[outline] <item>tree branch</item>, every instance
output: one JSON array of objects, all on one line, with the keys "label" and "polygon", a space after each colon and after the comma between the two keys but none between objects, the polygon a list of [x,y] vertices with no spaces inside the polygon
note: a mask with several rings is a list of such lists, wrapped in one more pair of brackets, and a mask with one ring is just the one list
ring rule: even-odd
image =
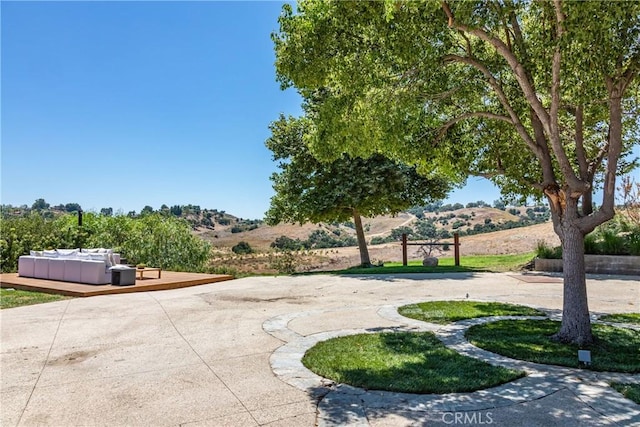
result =
[{"label": "tree branch", "polygon": [[448,18],[448,23],[449,27],[471,34],[492,45],[496,50],[507,62],[514,73],[514,75],[520,86],[525,97],[535,111],[543,125],[547,134],[550,134],[550,126],[549,115],[542,103],[537,97],[532,83],[529,79],[525,69],[517,59],[514,54],[502,40],[490,35],[484,30],[469,27],[463,24],[456,22],[455,18],[447,2],[443,0],[442,7]]},{"label": "tree branch", "polygon": [[457,123],[466,119],[474,117],[484,118],[503,121],[513,125],[511,118],[497,114],[489,112],[471,112],[469,113],[465,113],[446,122],[440,129],[436,137],[433,142],[434,145],[438,144],[442,139],[448,130],[450,128]]},{"label": "tree branch", "polygon": [[517,114],[511,106],[507,97],[499,83],[486,66],[473,58],[456,55],[446,55],[443,59],[444,62],[460,62],[465,63],[479,70],[487,79],[489,84],[493,89],[511,119],[511,122],[515,127],[518,133],[536,156],[541,160],[541,153],[535,142],[528,133],[525,127],[520,120]]},{"label": "tree branch", "polygon": [[609,142],[608,139],[601,149],[596,157],[593,161],[589,163],[587,172],[589,177],[593,177],[607,155],[609,148]]},{"label": "tree branch", "polygon": [[[541,152],[540,156],[543,175],[543,180],[542,189],[556,182],[556,178],[547,142],[544,131],[544,127],[542,123],[531,106],[529,108],[529,115],[533,132],[534,139]],[[525,63],[529,63],[529,54],[526,48],[522,31],[515,13],[510,12],[510,20],[513,30],[514,40],[515,44],[520,51],[520,55]],[[527,79],[535,90],[533,78],[527,69]],[[513,6],[513,2],[509,2],[509,6]]]},{"label": "tree branch", "polygon": [[[469,171],[470,175],[481,177],[486,179],[490,179],[499,176],[504,175],[506,171],[498,167],[495,171],[491,172]],[[515,179],[519,184],[527,187],[529,186],[543,193],[544,188],[544,184],[530,182],[523,179]]]},{"label": "tree branch", "polygon": [[561,101],[560,93],[561,81],[561,61],[562,57],[559,43],[564,34],[564,25],[565,17],[561,9],[561,5],[560,0],[554,0],[554,5],[556,16],[556,44],[553,55],[552,62],[551,102],[549,116],[550,132],[548,134],[554,154],[558,160],[564,176],[573,193],[574,191],[582,193],[588,190],[589,185],[576,176],[566,153],[562,145],[560,128],[558,120]]},{"label": "tree branch", "polygon": [[575,136],[574,136],[576,147],[576,157],[580,172],[581,179],[586,180],[588,179],[588,165],[586,152],[584,148],[584,134],[583,125],[584,123],[583,106],[579,105],[574,111],[575,117]]}]

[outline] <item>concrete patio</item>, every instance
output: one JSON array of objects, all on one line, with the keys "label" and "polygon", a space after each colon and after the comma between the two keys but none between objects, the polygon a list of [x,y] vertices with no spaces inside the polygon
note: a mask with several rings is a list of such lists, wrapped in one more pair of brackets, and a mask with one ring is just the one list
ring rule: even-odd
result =
[{"label": "concrete patio", "polygon": [[[610,379],[640,382],[640,375],[615,375],[530,364],[520,365],[530,373],[526,379],[480,392],[449,395],[408,395],[361,390],[323,380],[300,367],[299,356],[312,343],[330,336],[389,328],[413,330],[435,328],[448,345],[474,357],[489,358],[496,363],[519,363],[477,350],[459,337],[464,325],[439,329],[395,315],[396,306],[425,300],[466,299],[511,302],[542,308],[557,317],[562,303],[562,283],[557,277],[519,274],[462,273],[441,275],[255,277],[171,290],[88,297],[0,311],[1,329],[1,425],[33,425],[284,426],[346,425],[395,426],[426,425],[565,426],[640,425],[640,407],[608,387]],[[590,309],[593,313],[640,312],[640,276],[593,276],[588,279]]]}]

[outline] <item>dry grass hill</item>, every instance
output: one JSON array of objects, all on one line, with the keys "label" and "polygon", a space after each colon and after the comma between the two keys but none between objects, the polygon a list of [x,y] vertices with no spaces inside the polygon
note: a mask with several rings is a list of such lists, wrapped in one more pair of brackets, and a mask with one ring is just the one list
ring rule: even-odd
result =
[{"label": "dry grass hill", "polygon": [[[222,226],[216,223],[215,230],[205,229],[197,231],[200,236],[211,243],[217,251],[218,259],[213,265],[230,266],[238,271],[246,271],[271,273],[275,271],[270,265],[274,255],[270,244],[280,236],[304,240],[315,230],[320,229],[331,233],[339,229],[340,234],[356,235],[354,229],[344,224],[280,224],[276,226],[258,225],[255,229],[232,233],[232,225]],[[539,240],[553,246],[559,245],[559,241],[550,222],[530,226],[461,237],[461,255],[524,253],[534,251]],[[322,249],[307,252],[297,260],[303,264],[305,270],[319,270],[345,268],[359,264],[359,254],[357,246]],[[466,224],[460,230],[472,229],[476,224],[486,224],[487,220],[497,224],[509,221],[519,221],[519,216],[494,208],[482,207],[478,208],[461,209],[451,212],[456,215],[456,220],[461,215],[470,217],[464,220]],[[413,214],[402,213],[395,216],[384,216],[373,218],[363,218],[367,238],[388,236],[394,228],[412,225],[417,219]],[[369,245],[370,258],[374,261],[401,261],[401,249],[399,243],[386,243],[378,245]],[[249,243],[256,253],[251,255],[235,256],[230,248],[242,241]],[[441,228],[453,230],[453,220],[446,225],[436,224]],[[447,212],[438,214],[426,213],[424,218],[451,214]],[[415,252],[410,250],[409,257],[420,258]],[[519,214],[524,215],[526,208],[519,208]]]}]

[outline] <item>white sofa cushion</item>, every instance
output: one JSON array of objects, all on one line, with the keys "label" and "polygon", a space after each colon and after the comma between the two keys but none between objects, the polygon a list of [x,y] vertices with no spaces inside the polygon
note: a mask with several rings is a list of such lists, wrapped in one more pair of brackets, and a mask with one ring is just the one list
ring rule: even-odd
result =
[{"label": "white sofa cushion", "polygon": [[89,255],[89,259],[91,260],[104,262],[107,268],[112,266],[112,260],[108,253],[90,253]]},{"label": "white sofa cushion", "polygon": [[45,250],[43,251],[43,255],[44,257],[53,258],[57,258],[58,256],[58,252],[55,250]]},{"label": "white sofa cushion", "polygon": [[108,283],[107,276],[104,261],[90,260],[82,261],[81,268],[81,283],[92,284],[103,284]]},{"label": "white sofa cushion", "polygon": [[56,249],[59,258],[73,258],[77,256],[80,252],[80,250],[78,249]]},{"label": "white sofa cushion", "polygon": [[18,275],[22,277],[34,277],[35,269],[35,262],[36,256],[20,256],[18,262]]},{"label": "white sofa cushion", "polygon": [[64,275],[66,258],[51,258],[48,259],[49,265],[49,272],[48,279],[51,280],[64,281]]},{"label": "white sofa cushion", "polygon": [[49,259],[45,257],[40,258],[36,256],[35,260],[34,273],[33,277],[37,278],[48,279],[49,275]]},{"label": "white sofa cushion", "polygon": [[64,281],[71,282],[81,282],[81,268],[83,261],[79,259],[65,259],[64,270]]}]

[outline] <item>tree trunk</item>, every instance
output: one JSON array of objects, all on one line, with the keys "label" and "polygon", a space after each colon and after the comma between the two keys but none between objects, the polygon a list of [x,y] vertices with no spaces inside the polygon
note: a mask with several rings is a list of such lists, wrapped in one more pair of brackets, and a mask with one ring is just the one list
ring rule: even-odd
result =
[{"label": "tree trunk", "polygon": [[360,255],[361,262],[361,266],[366,267],[371,266],[368,250],[363,228],[362,223],[361,217],[358,211],[354,207],[353,211],[353,215],[354,221],[358,244]]},{"label": "tree trunk", "polygon": [[558,233],[562,243],[563,255],[563,274],[564,278],[563,295],[563,315],[560,330],[553,338],[559,342],[577,344],[582,346],[593,343],[587,296],[584,252],[584,236],[577,223],[579,217],[578,212],[577,199],[568,198],[565,207],[563,214],[556,223]]}]

